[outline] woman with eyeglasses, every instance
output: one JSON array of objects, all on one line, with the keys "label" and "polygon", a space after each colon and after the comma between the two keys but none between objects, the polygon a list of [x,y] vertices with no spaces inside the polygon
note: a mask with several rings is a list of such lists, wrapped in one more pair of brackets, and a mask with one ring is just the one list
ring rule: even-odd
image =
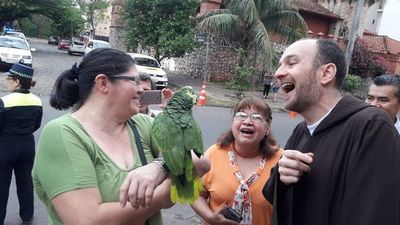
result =
[{"label": "woman with eyeglasses", "polygon": [[28,222],[32,220],[34,212],[34,200],[33,187],[31,173],[35,155],[35,142],[33,134],[40,127],[42,118],[42,103],[39,97],[30,92],[31,87],[35,85],[36,82],[32,80],[35,71],[31,67],[18,63],[13,65],[6,75],[7,88],[10,93],[0,98],[0,224],[4,224],[9,194],[9,189],[12,178],[12,174],[14,171],[18,199],[20,208],[19,215],[23,222]]},{"label": "woman with eyeglasses", "polygon": [[139,113],[139,97],[143,91],[139,84],[139,74],[130,56],[118,50],[99,48],[87,54],[82,60],[79,65],[75,64],[59,76],[54,86],[50,100],[51,107],[62,110],[72,108],[72,112],[62,116],[48,123],[43,129],[38,145],[38,149],[33,171],[33,176],[36,192],[47,208],[49,216],[49,223],[54,225],[65,224],[75,225],[84,224],[142,224],[157,225],[162,224],[160,210],[172,206],[169,196],[170,187],[166,172],[161,161],[153,161],[159,154],[150,136],[151,117]]},{"label": "woman with eyeglasses", "polygon": [[275,166],[283,151],[283,150],[276,146],[276,142],[272,135],[270,126],[272,120],[270,107],[261,99],[251,98],[246,98],[237,103],[233,110],[234,116],[233,116],[231,128],[220,136],[216,145],[211,146],[206,152],[206,156],[210,161],[210,169],[203,178],[205,190],[198,199],[192,206],[195,211],[205,220],[205,224],[225,224],[266,225],[270,224],[272,212],[272,205],[262,196],[262,187],[269,177],[271,168]]}]

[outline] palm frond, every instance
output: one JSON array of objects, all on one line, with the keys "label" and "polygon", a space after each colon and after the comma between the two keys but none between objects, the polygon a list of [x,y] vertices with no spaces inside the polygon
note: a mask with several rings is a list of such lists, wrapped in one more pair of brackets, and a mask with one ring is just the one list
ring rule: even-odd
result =
[{"label": "palm frond", "polygon": [[259,17],[259,14],[256,6],[254,0],[232,0],[228,2],[228,7],[232,12],[232,13],[240,16],[245,22],[250,24],[255,22]]},{"label": "palm frond", "polygon": [[232,14],[231,10],[227,9],[216,9],[218,10],[209,11],[203,14],[196,17],[197,22],[198,21],[201,21],[205,19],[206,18],[216,15],[223,14]]},{"label": "palm frond", "polygon": [[231,14],[217,14],[219,15],[214,15],[206,18],[201,21],[197,24],[197,29],[201,31],[204,31],[213,32],[220,35],[230,36],[233,33],[239,32],[240,30],[240,24],[243,24],[240,20],[239,16]]},{"label": "palm frond", "polygon": [[295,11],[280,11],[266,17],[262,18],[262,20],[266,27],[267,31],[276,34],[280,36],[280,40],[284,43],[288,44],[293,42],[306,36],[307,27],[306,23],[299,13]]},{"label": "palm frond", "polygon": [[252,41],[249,46],[249,48],[253,48],[257,49],[258,52],[259,50],[260,57],[260,61],[261,61],[268,66],[271,66],[272,61],[271,59],[275,58],[276,54],[273,48],[267,31],[264,25],[261,20],[257,20],[255,24],[249,30],[249,36]]}]

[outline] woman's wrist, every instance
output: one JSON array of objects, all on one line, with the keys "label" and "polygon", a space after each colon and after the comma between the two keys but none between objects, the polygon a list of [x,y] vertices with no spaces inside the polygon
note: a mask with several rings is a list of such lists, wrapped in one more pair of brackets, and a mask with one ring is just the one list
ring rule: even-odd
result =
[{"label": "woman's wrist", "polygon": [[151,163],[155,164],[159,167],[161,171],[164,175],[163,179],[164,178],[167,176],[168,176],[169,170],[164,161],[162,158],[155,158]]}]

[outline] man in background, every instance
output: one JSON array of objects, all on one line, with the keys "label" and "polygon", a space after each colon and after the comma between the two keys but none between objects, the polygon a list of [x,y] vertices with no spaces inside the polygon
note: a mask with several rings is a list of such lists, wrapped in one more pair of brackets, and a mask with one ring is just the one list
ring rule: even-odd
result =
[{"label": "man in background", "polygon": [[397,130],[400,135],[400,121],[397,115],[400,111],[400,75],[382,75],[377,77],[372,80],[372,84],[369,89],[367,97],[366,102],[379,108],[383,110],[388,113],[390,117],[393,121]]},{"label": "man in background", "polygon": [[[139,76],[141,83],[140,81],[140,85],[144,91],[145,92],[151,90],[155,90],[156,88],[154,81],[152,81],[150,76],[147,74],[140,74]],[[152,117],[155,117],[157,113],[161,112],[158,110],[151,110],[148,105],[142,104],[142,101],[139,107],[139,112],[143,114],[146,114]]]}]

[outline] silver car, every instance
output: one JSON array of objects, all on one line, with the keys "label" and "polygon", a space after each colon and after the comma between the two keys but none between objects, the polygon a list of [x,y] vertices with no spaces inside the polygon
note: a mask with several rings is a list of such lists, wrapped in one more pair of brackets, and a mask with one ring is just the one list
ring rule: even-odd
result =
[{"label": "silver car", "polygon": [[76,54],[78,54],[83,55],[85,52],[85,43],[81,41],[77,40],[74,40],[69,47],[68,52],[69,55]]}]

